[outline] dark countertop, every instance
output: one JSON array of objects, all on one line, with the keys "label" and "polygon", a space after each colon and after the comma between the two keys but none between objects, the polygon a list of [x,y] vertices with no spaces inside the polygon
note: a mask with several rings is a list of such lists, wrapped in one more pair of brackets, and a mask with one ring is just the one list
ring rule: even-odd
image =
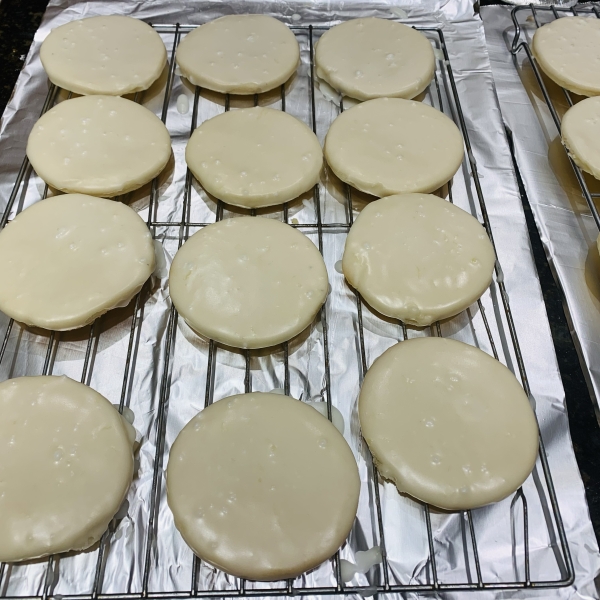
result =
[{"label": "dark countertop", "polygon": [[3,57],[0,61],[0,115],[4,112],[5,107],[9,100],[17,78],[27,54],[35,32],[39,25],[49,0],[0,0],[0,57]]},{"label": "dark countertop", "polygon": [[[540,279],[561,375],[565,389],[570,428],[577,461],[581,472],[596,537],[600,540],[600,428],[572,339],[563,308],[563,297],[552,276],[525,192],[517,172],[535,260]],[[22,64],[49,0],[0,0],[0,82],[0,113],[2,113],[10,97]],[[502,2],[482,0],[481,4],[503,4]]]}]

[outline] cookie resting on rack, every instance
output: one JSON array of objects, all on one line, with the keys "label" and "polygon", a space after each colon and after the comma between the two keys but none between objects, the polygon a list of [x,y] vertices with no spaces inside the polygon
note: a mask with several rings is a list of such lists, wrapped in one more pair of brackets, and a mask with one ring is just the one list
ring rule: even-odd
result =
[{"label": "cookie resting on rack", "polygon": [[419,95],[427,88],[433,77],[435,69],[435,58],[431,43],[423,34],[406,25],[386,19],[370,17],[349,20],[333,27],[321,36],[315,50],[316,74],[336,90],[347,96],[361,100],[366,100],[383,97],[397,97],[411,99]]},{"label": "cookie resting on rack", "polygon": [[387,197],[368,204],[362,211],[353,225],[346,240],[342,263],[343,272],[348,281],[372,307],[383,314],[413,325],[426,326],[459,313],[476,301],[490,285],[495,264],[495,253],[486,231],[473,216],[451,203],[436,196],[425,194],[405,194]]},{"label": "cookie resting on rack", "polygon": [[109,15],[75,20],[53,29],[43,42],[40,51],[40,58],[50,81],[59,87],[83,95],[101,94],[119,96],[148,89],[160,76],[167,62],[166,49],[158,33],[149,25],[138,19],[119,15]]},{"label": "cookie resting on rack", "polygon": [[416,338],[396,344],[377,358],[366,374],[359,398],[359,416],[362,433],[382,476],[394,482],[398,490],[426,503],[446,510],[467,510],[502,500],[517,490],[531,473],[536,460],[538,448],[538,429],[536,419],[526,394],[515,376],[500,362],[478,348],[452,339],[430,338]]},{"label": "cookie resting on rack", "polygon": [[331,125],[326,137],[324,151],[328,165],[338,178],[361,191],[380,197],[401,193],[418,192],[428,193],[437,190],[453,177],[463,160],[463,138],[452,120],[436,109],[416,101],[397,98],[380,98],[362,103],[340,114]]},{"label": "cookie resting on rack", "polygon": [[144,107],[129,100],[113,96],[85,96],[61,102],[40,117],[29,135],[27,146],[27,155],[35,171],[46,183],[64,192],[89,194],[94,196],[113,197],[137,189],[147,183],[160,173],[167,164],[171,155],[171,142],[168,130],[156,115]]},{"label": "cookie resting on rack", "polygon": [[563,117],[561,127],[561,134],[562,142],[570,156],[579,167],[596,178],[600,178],[600,96],[582,100],[567,110]]},{"label": "cookie resting on rack", "polygon": [[600,58],[600,47],[598,40],[600,36],[600,19],[570,16],[557,19],[541,27],[535,31],[531,45],[532,53],[544,72],[558,85],[577,94],[585,96],[593,96],[600,95],[600,72],[598,65]]},{"label": "cookie resting on rack", "polygon": [[274,219],[255,217],[235,217],[206,226],[191,237],[175,255],[170,271],[169,282],[171,299],[182,317],[193,330],[206,337],[237,348],[264,348],[288,341],[308,327],[325,301],[328,293],[328,277],[324,261],[314,243],[306,236],[290,226]]},{"label": "cookie resting on rack", "polygon": [[87,549],[99,540],[124,500],[132,480],[134,463],[133,450],[135,432],[108,400],[92,389],[65,376],[40,376],[11,379],[0,384],[0,450],[2,457],[0,464],[0,562],[23,561],[68,551]]},{"label": "cookie resting on rack", "polygon": [[299,46],[294,34],[285,24],[270,16],[245,14],[225,16],[206,23],[198,27],[183,38],[177,49],[176,58],[177,64],[183,76],[193,84],[217,92],[244,95],[265,92],[284,84],[295,72],[300,62]]},{"label": "cookie resting on rack", "polygon": [[318,182],[323,162],[323,154],[317,137],[303,122],[281,111],[268,108],[257,107],[225,112],[202,123],[193,133],[186,148],[186,161],[189,168],[207,192],[229,204],[250,208],[257,208],[280,204],[294,199],[312,188]]},{"label": "cookie resting on rack", "polygon": [[141,289],[154,270],[155,258],[153,241],[146,225],[134,210],[119,202],[78,194],[66,194],[45,199],[24,210],[0,232],[0,310],[17,321],[50,330],[63,331],[83,327],[111,309],[126,306]]},{"label": "cookie resting on rack", "polygon": [[361,481],[354,455],[344,438],[329,421],[310,406],[289,397],[270,393],[250,393],[224,398],[207,407],[189,422],[180,433],[171,448],[167,470],[167,498],[177,527],[186,542],[200,558],[229,574],[254,580],[269,581],[293,578],[317,566],[332,556],[346,539],[356,516]]}]

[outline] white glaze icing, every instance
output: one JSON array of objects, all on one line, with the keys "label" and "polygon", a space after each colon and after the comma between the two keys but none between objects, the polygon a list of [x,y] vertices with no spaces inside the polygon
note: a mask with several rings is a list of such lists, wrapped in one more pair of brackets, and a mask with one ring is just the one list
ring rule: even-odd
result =
[{"label": "white glaze icing", "polygon": [[364,192],[380,197],[399,193],[435,191],[452,178],[463,160],[463,143],[461,134],[455,124],[440,111],[416,101],[393,98],[380,98],[359,104],[339,115],[332,124],[326,137],[324,152],[329,166],[341,180]]},{"label": "white glaze icing", "polygon": [[[333,405],[331,408],[332,419],[331,421],[338,431],[343,435],[345,430],[345,424],[344,419],[340,411]],[[327,403],[323,401],[309,401],[305,403],[315,409],[322,415],[328,419]]]},{"label": "white glaze icing", "polygon": [[186,161],[191,171],[210,194],[230,204],[253,208],[276,205],[293,199],[310,189],[318,182],[323,160],[322,150],[316,135],[301,121],[281,111],[269,108],[255,107],[226,112],[206,121],[195,130],[186,148]]},{"label": "white glaze icing", "polygon": [[150,26],[139,19],[118,15],[110,15],[75,20],[53,29],[44,41],[40,49],[40,58],[51,82],[62,88],[80,94],[101,94],[118,96],[147,89],[160,75],[167,62],[166,49],[158,33]]},{"label": "white glaze icing", "polygon": [[355,563],[344,559],[340,559],[341,577],[343,582],[350,582],[354,576],[359,573],[364,574],[368,572],[374,565],[382,563],[382,554],[380,546],[375,546],[365,551],[357,551],[354,556]]},{"label": "white glaze icing", "polygon": [[[578,166],[598,179],[600,178],[600,97],[592,97],[579,102],[567,110],[562,119],[561,132],[562,141],[570,155]],[[597,37],[600,41],[600,29]]]},{"label": "white glaze icing", "polygon": [[176,107],[177,105],[177,111],[181,114],[187,114],[189,110],[189,100],[186,94],[180,94],[177,98]]},{"label": "white glaze icing", "polygon": [[244,348],[261,348],[279,344],[290,339],[304,330],[313,320],[326,298],[328,290],[327,270],[318,249],[308,238],[288,225],[276,220],[256,217],[237,217],[207,226],[192,236],[175,255],[170,272],[170,295],[178,311],[192,329],[205,336],[232,346]]},{"label": "white glaze icing", "polygon": [[537,29],[533,37],[531,48],[535,58],[545,73],[559,85],[580,95],[589,96],[600,95],[600,72],[598,65],[600,58],[600,21],[594,17],[589,18],[583,17],[570,16],[557,19]]},{"label": "white glaze icing", "polygon": [[394,482],[399,490],[427,503],[449,510],[466,510],[499,501],[514,492],[530,474],[536,461],[538,446],[538,430],[535,417],[523,388],[511,372],[499,362],[479,349],[451,339],[431,338],[415,338],[395,345],[380,356],[366,374],[359,398],[359,415],[362,432],[382,476]]},{"label": "white glaze icing", "polygon": [[132,443],[127,429],[128,425],[106,398],[84,385],[63,377],[25,377],[9,380],[0,384],[0,451],[3,457],[0,466],[0,561],[20,561],[57,553],[88,548],[99,539],[122,504],[132,479],[133,469]]},{"label": "white glaze icing", "polygon": [[272,89],[286,82],[296,70],[300,60],[299,45],[294,35],[285,24],[272,17],[264,15],[230,15],[213,20],[199,27],[184,37],[177,49],[176,60],[182,74],[193,84],[221,93],[248,94],[261,93]]},{"label": "white glaze icing", "polygon": [[414,98],[426,89],[433,77],[435,66],[433,50],[430,42],[423,34],[406,25],[385,19],[369,17],[349,20],[326,31],[320,38],[315,51],[315,58],[317,75],[341,93],[360,100],[366,100],[382,97]]},{"label": "white glaze icing", "polygon": [[129,206],[109,200],[78,194],[66,194],[42,200],[22,212],[0,232],[0,310],[18,321],[51,330],[68,330],[84,326],[112,308],[128,304],[150,276],[154,268],[154,248],[151,236],[143,220]]},{"label": "white glaze icing", "polygon": [[159,118],[147,109],[132,101],[113,96],[84,96],[62,102],[43,115],[32,128],[27,145],[27,155],[37,173],[45,182],[62,191],[110,197],[125,193],[141,187],[162,171],[171,156],[171,145],[169,132]]},{"label": "white glaze icing", "polygon": [[438,320],[454,316],[475,302],[490,285],[495,263],[495,252],[485,230],[476,219],[463,210],[436,196],[424,194],[403,194],[380,199],[366,206],[356,220],[347,237],[342,264],[343,271],[347,280],[371,306],[383,314],[419,326],[426,326]]},{"label": "white glaze icing", "polygon": [[304,403],[284,396],[268,393],[253,393],[225,398],[206,408],[187,424],[171,448],[167,470],[167,497],[177,527],[186,541],[198,556],[228,573],[254,580],[276,580],[298,576],[329,558],[346,539],[355,518],[360,488],[360,481],[354,456],[343,437],[330,422]]}]

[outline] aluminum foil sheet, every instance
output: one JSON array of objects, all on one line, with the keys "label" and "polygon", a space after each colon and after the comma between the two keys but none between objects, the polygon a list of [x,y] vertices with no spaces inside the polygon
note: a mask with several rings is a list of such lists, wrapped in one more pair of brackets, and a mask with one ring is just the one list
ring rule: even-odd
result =
[{"label": "aluminum foil sheet", "polygon": [[[413,25],[440,27],[447,41],[450,63],[445,62],[435,32],[427,33],[437,47],[439,96],[434,85],[423,99],[457,118],[456,105],[450,100],[448,72],[451,64],[471,143],[501,266],[498,278],[505,281],[531,391],[546,448],[575,571],[575,585],[547,591],[473,592],[473,597],[522,597],[593,598],[600,561],[568,432],[562,388],[493,81],[481,23],[468,0],[379,3],[343,2],[178,2],[142,1],[51,2],[35,39],[0,127],[0,199],[6,202],[24,153],[26,138],[44,102],[49,87],[38,57],[41,42],[52,28],[73,19],[100,14],[129,14],[156,24],[198,24],[230,12],[271,13],[291,25],[328,25],[356,16],[404,17]],[[98,547],[77,554],[6,567],[0,590],[3,595],[33,595],[148,594],[190,595],[191,589],[231,592],[242,584],[202,563],[195,572],[192,553],[176,530],[165,499],[164,472],[170,446],[184,424],[205,406],[209,344],[173,318],[168,295],[167,269],[187,227],[156,226],[157,268],[138,313],[131,306],[109,312],[97,324],[89,344],[90,329],[60,334],[48,355],[49,334],[14,325],[0,371],[1,378],[40,374],[49,355],[49,372],[84,380],[116,404],[121,400],[133,413],[139,443],[137,472],[129,496],[102,547],[105,561],[97,579]],[[342,559],[352,561],[356,552],[381,544],[368,451],[361,439],[356,409],[361,376],[356,299],[338,269],[345,238],[345,227],[323,230],[322,241],[332,289],[326,305],[328,343],[326,347],[322,319],[289,344],[290,394],[302,400],[323,401],[328,395],[344,417],[346,438],[356,456],[363,484],[357,518],[349,539],[339,552]],[[423,505],[398,494],[393,484],[379,484],[389,584],[431,585],[432,567]],[[523,502],[517,496],[471,513],[483,581],[498,583],[524,579]],[[192,113],[177,110],[178,99],[184,94],[192,107],[194,90],[176,72],[165,121],[173,139],[173,161],[159,180],[156,222],[181,221],[186,174],[183,152],[190,133]],[[540,462],[522,489],[528,505],[531,580],[559,580],[565,572]],[[441,324],[440,333],[494,351],[483,319],[485,315],[499,358],[520,377],[497,279],[478,305]],[[430,510],[438,580],[444,583],[478,582],[468,516]],[[303,65],[286,89],[286,111],[312,125],[309,32],[298,29]],[[245,390],[245,354],[219,347],[214,361],[214,401]],[[363,305],[365,356],[367,364],[404,336],[401,325],[373,314]],[[284,388],[283,352],[252,352],[249,380],[252,390],[267,391]],[[347,213],[344,187],[325,171],[319,189],[323,223],[346,223]],[[481,219],[470,161],[466,160],[451,184],[452,201]],[[316,132],[321,142],[340,108],[318,90],[314,91]],[[329,588],[336,585],[335,561],[330,561],[292,582],[294,587]],[[194,182],[191,187],[191,222],[214,221],[217,204]],[[381,564],[347,582],[346,592],[365,596],[386,582]],[[315,195],[308,194],[289,205],[290,223],[315,223]],[[45,185],[32,174],[18,194],[15,211],[40,200]],[[223,96],[203,93],[199,100],[198,122],[224,111]],[[168,73],[142,97],[143,104],[160,115]],[[125,199],[146,218],[150,187],[146,186]],[[285,584],[244,583],[246,592],[275,587],[286,593]],[[259,104],[281,107],[279,94],[264,94]],[[407,328],[408,338],[436,334],[435,329]],[[355,215],[369,199],[353,194]],[[170,53],[175,35],[164,32],[163,38]],[[282,212],[258,211],[261,217],[282,218]],[[232,98],[232,109],[253,101]],[[151,514],[153,487],[157,490],[156,512]],[[442,597],[465,598],[466,592],[446,593]],[[317,243],[318,229],[303,230]],[[329,384],[324,353],[329,352]],[[87,347],[92,359],[85,365]]]}]

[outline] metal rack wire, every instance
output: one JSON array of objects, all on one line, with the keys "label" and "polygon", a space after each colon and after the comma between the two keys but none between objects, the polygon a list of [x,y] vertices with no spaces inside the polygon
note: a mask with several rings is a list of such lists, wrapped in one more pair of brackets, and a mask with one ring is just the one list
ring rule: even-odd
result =
[{"label": "metal rack wire", "polygon": [[[559,134],[561,133],[561,120],[545,84],[540,68],[534,58],[530,47],[526,39],[522,38],[522,27],[519,21],[519,14],[526,12],[530,13],[536,28],[541,27],[539,18],[540,14],[549,15],[554,19],[569,15],[574,16],[589,15],[600,19],[600,9],[594,5],[568,8],[552,6],[537,6],[529,5],[515,7],[511,12],[512,19],[515,27],[515,32],[511,49],[512,54],[517,54],[520,50],[524,50],[528,58],[551,115]],[[600,215],[593,199],[599,198],[600,194],[590,192],[582,170],[567,152],[567,155],[597,228],[600,230]],[[574,102],[570,90],[560,87],[569,106],[573,106]]]},{"label": "metal rack wire", "polygon": [[[373,578],[374,585],[347,585],[342,582],[339,553],[332,558],[335,584],[324,587],[299,586],[290,580],[275,588],[238,580],[235,589],[206,589],[199,586],[200,558],[194,557],[190,586],[186,589],[171,591],[154,591],[150,585],[157,531],[157,518],[161,497],[162,464],[175,343],[178,329],[178,314],[173,306],[169,312],[158,380],[159,398],[156,420],[156,443],[150,492],[150,508],[144,543],[140,591],[105,594],[102,589],[104,567],[112,533],[107,530],[99,545],[92,587],[89,592],[62,596],[63,600],[72,598],[101,599],[212,597],[351,594],[487,590],[503,590],[555,588],[572,584],[574,575],[573,566],[543,442],[540,437],[540,461],[550,513],[548,521],[549,539],[556,539],[555,550],[563,567],[554,580],[537,580],[531,576],[529,537],[528,502],[522,488],[516,492],[512,502],[521,503],[523,512],[523,578],[512,581],[484,581],[472,510],[460,515],[466,524],[470,549],[465,558],[467,572],[474,568],[476,578],[458,582],[442,581],[439,574],[430,506],[423,505],[429,555],[427,582],[396,583],[388,563],[385,538],[396,533],[385,529],[380,494],[380,484],[376,468],[370,463],[372,495],[374,499],[377,542],[382,549],[383,559]],[[434,103],[456,121],[464,137],[467,158],[484,226],[493,244],[493,235],[443,32],[436,28],[420,28],[430,37],[442,54],[430,92]],[[193,176],[187,169],[179,219],[172,221],[158,220],[158,178],[153,181],[150,192],[147,223],[155,238],[163,230],[176,231],[177,247],[181,247],[192,231],[209,223],[191,221]],[[285,222],[307,233],[315,234],[319,251],[324,252],[329,236],[346,234],[354,221],[354,191],[347,185],[346,190],[345,222],[324,222],[320,188],[318,184],[313,191],[314,223],[290,223],[288,205],[283,206],[282,217]],[[139,341],[143,309],[149,293],[143,289],[135,299],[129,334],[119,407],[122,413],[136,364],[136,347]],[[495,281],[522,383],[526,393],[531,394],[501,269],[497,262]],[[154,25],[159,33],[173,36],[167,80],[163,98],[161,118],[166,121],[175,74],[175,51],[182,35],[195,28],[187,25]],[[317,26],[293,26],[292,31],[308,38],[310,126],[317,134],[317,123],[315,103],[314,38],[328,28]],[[324,366],[324,383],[322,393],[331,420],[333,404],[330,363],[330,346],[327,302],[320,311]],[[208,406],[213,402],[215,376],[219,355],[229,351],[210,340],[203,405]],[[355,327],[358,342],[360,381],[368,369],[362,298],[354,291],[357,311]],[[100,318],[90,327],[81,376],[81,382],[88,382],[102,328]],[[4,226],[14,211],[15,203],[32,170],[26,158],[20,169],[0,225]],[[30,596],[4,596],[11,598],[53,598],[57,575],[56,556],[47,559],[45,583],[41,594]],[[61,334],[52,332],[47,337],[47,344],[42,374],[50,374]],[[252,391],[252,369],[253,351],[244,351],[244,390]],[[478,304],[493,355],[499,358],[492,331],[481,299]],[[284,392],[290,393],[289,347],[287,343],[282,346],[284,369]],[[202,89],[195,87],[190,134],[196,129]],[[11,333],[19,326],[10,321],[0,347],[0,364],[4,358]],[[59,90],[51,85],[42,113],[54,105]],[[0,565],[0,594],[10,575],[6,564]],[[397,339],[408,339],[408,328],[399,321]],[[215,220],[225,219],[225,206],[218,201]],[[283,85],[280,90],[281,109],[286,111],[286,91]],[[431,335],[443,335],[439,321],[431,329]],[[231,99],[227,94],[224,101],[225,111],[230,109]],[[259,96],[254,95],[254,105],[259,104]]]}]

